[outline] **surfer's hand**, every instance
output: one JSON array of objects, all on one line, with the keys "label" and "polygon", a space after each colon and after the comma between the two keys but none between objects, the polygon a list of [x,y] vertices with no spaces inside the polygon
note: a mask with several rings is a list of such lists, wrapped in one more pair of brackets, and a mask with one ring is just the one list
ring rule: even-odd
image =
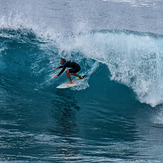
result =
[{"label": "surfer's hand", "polygon": [[59,76],[55,76],[52,78],[57,78]]},{"label": "surfer's hand", "polygon": [[54,69],[54,70],[58,69],[58,67]]}]

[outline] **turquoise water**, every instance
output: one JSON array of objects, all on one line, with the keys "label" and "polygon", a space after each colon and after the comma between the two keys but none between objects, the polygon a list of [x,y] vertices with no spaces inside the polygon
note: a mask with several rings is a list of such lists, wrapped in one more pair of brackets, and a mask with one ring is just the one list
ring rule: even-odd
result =
[{"label": "turquoise water", "polygon": [[[163,119],[162,99],[163,79],[162,74],[163,70],[163,57],[162,6],[162,2],[157,0],[153,1],[124,1],[120,0],[114,1],[109,0],[97,1],[36,1],[17,1],[14,2],[10,1],[1,1],[0,14],[0,103],[0,161],[3,162],[162,162],[163,158],[162,152],[163,148],[162,136],[163,132]],[[80,74],[88,73],[87,77],[78,86],[68,89],[60,90],[55,88],[60,84],[68,80],[65,73],[55,79],[52,77],[58,74],[59,70],[54,71],[54,68],[60,66],[60,57],[75,61],[81,65],[81,69]]]}]

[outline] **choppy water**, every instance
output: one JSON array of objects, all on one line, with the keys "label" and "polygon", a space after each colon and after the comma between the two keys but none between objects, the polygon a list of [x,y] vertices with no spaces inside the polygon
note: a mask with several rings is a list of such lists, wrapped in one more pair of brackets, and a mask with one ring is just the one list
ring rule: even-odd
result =
[{"label": "choppy water", "polygon": [[[5,1],[1,0],[0,13],[0,119],[0,162],[11,162],[132,162],[162,162],[163,158],[162,152],[163,148],[163,141],[162,137],[163,131],[163,76],[163,19],[162,0],[157,0],[153,1],[149,0],[142,1],[138,0],[99,0],[79,1],[75,0],[67,1],[54,1],[50,0],[42,1],[34,0],[36,1]],[[53,76],[57,75],[59,71],[53,69],[59,66],[60,57],[75,61],[81,65],[81,74],[89,73],[83,82],[79,85],[70,89],[60,90],[55,88],[60,84],[68,80],[64,72],[59,78],[53,79]]]}]

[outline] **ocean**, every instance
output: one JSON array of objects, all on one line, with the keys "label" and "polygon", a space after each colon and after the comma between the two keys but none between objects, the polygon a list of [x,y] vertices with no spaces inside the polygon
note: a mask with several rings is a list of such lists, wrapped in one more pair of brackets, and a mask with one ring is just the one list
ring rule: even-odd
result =
[{"label": "ocean", "polygon": [[[157,0],[43,0],[0,0],[0,120],[0,162],[22,163],[27,162],[56,162],[60,163],[77,162],[136,162],[163,162],[163,99],[163,0]],[[56,89],[57,86],[68,81],[68,79],[65,72],[57,78],[53,79],[61,70],[53,70],[60,65],[60,58],[65,58],[76,62],[81,66],[80,75],[88,74],[84,80],[78,85],[69,89]]]}]

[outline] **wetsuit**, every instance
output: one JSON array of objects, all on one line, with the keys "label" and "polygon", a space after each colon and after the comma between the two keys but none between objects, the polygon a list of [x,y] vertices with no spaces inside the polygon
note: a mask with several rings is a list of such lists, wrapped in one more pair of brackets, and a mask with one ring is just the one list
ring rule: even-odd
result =
[{"label": "wetsuit", "polygon": [[58,67],[58,68],[62,68],[62,69],[58,75],[57,76],[61,75],[64,71],[66,68],[67,67],[69,67],[73,69],[69,69],[70,74],[71,73],[75,73],[79,72],[81,68],[80,65],[74,62],[70,61],[66,61],[63,66]]}]

